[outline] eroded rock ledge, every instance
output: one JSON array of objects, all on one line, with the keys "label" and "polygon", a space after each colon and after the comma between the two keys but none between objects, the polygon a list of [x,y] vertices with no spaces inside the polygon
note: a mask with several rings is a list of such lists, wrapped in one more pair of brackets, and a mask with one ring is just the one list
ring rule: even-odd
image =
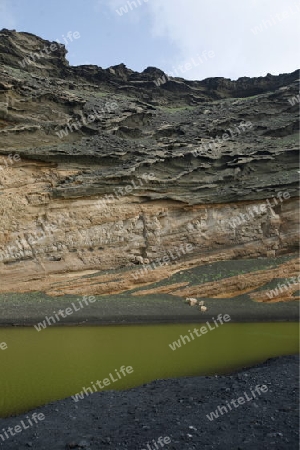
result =
[{"label": "eroded rock ledge", "polygon": [[[23,67],[21,61],[43,46],[52,44],[31,34],[2,30],[0,36],[0,272],[1,279],[0,293],[42,290],[55,296],[70,293],[89,293],[100,294],[126,291],[132,287],[166,278],[177,271],[214,261],[227,259],[269,257],[295,252],[298,244],[298,104],[289,101],[297,95],[299,72],[253,79],[241,78],[236,81],[220,78],[192,82],[174,78],[157,88],[155,81],[163,75],[158,69],[149,68],[140,74],[127,69],[124,65],[104,69],[94,66],[69,67],[64,47]],[[137,278],[132,275],[138,268],[162,259],[182,245],[191,245],[192,250]],[[111,269],[118,271],[110,279],[105,272]],[[83,277],[97,273],[92,282]],[[225,283],[222,289],[225,296],[228,288]],[[88,121],[92,113],[94,120]]]}]

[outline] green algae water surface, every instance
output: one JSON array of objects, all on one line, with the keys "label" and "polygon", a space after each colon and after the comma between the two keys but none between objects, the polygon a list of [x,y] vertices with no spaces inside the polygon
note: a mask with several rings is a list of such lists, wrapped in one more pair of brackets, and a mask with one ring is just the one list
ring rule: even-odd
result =
[{"label": "green algae water surface", "polygon": [[[0,417],[23,412],[48,402],[74,395],[86,388],[102,390],[99,386],[109,389],[126,389],[157,379],[187,376],[227,373],[236,369],[263,361],[269,357],[298,353],[298,323],[260,323],[226,324],[188,342],[175,350],[171,349],[170,344],[179,339],[181,335],[189,335],[188,330],[199,329],[199,324],[154,325],[83,327],[67,327],[49,328],[38,332],[33,328],[0,328],[0,343],[5,342],[8,348],[0,351]],[[121,366],[132,367],[131,373],[121,370]],[[100,385],[95,384],[97,380],[101,381]]]}]

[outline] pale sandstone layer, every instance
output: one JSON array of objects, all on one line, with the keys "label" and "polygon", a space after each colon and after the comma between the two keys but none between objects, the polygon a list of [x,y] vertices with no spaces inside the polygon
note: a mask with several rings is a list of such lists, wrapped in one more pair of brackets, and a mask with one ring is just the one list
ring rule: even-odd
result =
[{"label": "pale sandstone layer", "polygon": [[[48,186],[55,185],[69,170],[62,163],[54,167],[49,164],[29,161],[19,161],[9,170],[3,170],[1,204],[2,211],[0,241],[2,261],[0,267],[1,280],[0,293],[44,290],[53,295],[61,295],[65,293],[102,294],[121,292],[142,284],[160,280],[177,271],[213,261],[243,258],[269,257],[294,251],[298,242],[298,228],[297,199],[284,200],[277,209],[277,213],[271,208],[265,208],[263,213],[256,214],[265,203],[255,201],[223,204],[183,205],[179,202],[160,200],[145,203],[142,196],[124,197],[110,201],[105,205],[100,203],[101,197],[70,199],[51,199]],[[242,282],[234,290],[235,278],[214,286],[220,296],[237,293],[244,290]],[[122,273],[110,274],[98,273],[113,268],[123,268]],[[183,296],[200,295],[194,289],[176,293]],[[291,266],[289,271],[281,271],[282,275],[293,276],[296,268]],[[203,285],[200,290],[210,296],[216,296]],[[271,270],[268,280],[281,274]],[[99,274],[92,278],[81,278],[94,272]],[[164,256],[169,256],[169,260],[162,266]],[[257,279],[249,275],[254,287]],[[243,223],[238,226],[238,217],[243,218]],[[140,272],[144,264],[148,269]]]}]

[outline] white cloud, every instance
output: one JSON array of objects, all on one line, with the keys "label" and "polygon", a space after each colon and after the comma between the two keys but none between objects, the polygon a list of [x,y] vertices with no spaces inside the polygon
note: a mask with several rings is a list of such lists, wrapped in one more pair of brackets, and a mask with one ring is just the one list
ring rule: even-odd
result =
[{"label": "white cloud", "polygon": [[15,29],[16,27],[17,22],[12,12],[8,2],[7,0],[0,0],[0,29],[4,28],[11,29]]},{"label": "white cloud", "polygon": [[[201,0],[149,0],[148,7],[152,23],[152,31],[153,37],[167,38],[177,49],[177,57],[161,68],[168,72],[172,71],[172,67],[194,58],[204,50],[214,51],[216,57],[187,72],[183,76],[190,79],[201,79],[214,76],[223,76],[236,79],[240,76],[258,76],[265,75],[269,72],[275,74],[296,70],[299,59],[298,47],[299,35],[300,3],[295,0]],[[271,20],[271,25],[263,25],[263,30],[256,35],[250,30],[267,20]],[[285,12],[285,18],[280,15]]]}]

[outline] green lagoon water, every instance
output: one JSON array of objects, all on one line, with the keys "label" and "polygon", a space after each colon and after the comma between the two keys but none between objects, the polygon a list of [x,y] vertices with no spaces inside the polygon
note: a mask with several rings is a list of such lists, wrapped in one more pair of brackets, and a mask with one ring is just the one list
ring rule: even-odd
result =
[{"label": "green lagoon water", "polygon": [[169,344],[187,334],[188,330],[199,329],[202,324],[150,325],[85,327],[54,327],[38,332],[33,328],[0,328],[0,342],[6,342],[9,348],[0,351],[0,416],[2,417],[27,411],[50,401],[65,398],[81,391],[83,387],[89,387],[91,383],[108,377],[110,372],[115,375],[122,365],[133,367],[133,373],[111,384],[107,389],[126,389],[158,379],[177,377],[225,373],[266,360],[267,358],[289,354],[295,354],[299,352],[298,323],[260,323],[226,324],[202,336],[174,351],[170,349]]}]

